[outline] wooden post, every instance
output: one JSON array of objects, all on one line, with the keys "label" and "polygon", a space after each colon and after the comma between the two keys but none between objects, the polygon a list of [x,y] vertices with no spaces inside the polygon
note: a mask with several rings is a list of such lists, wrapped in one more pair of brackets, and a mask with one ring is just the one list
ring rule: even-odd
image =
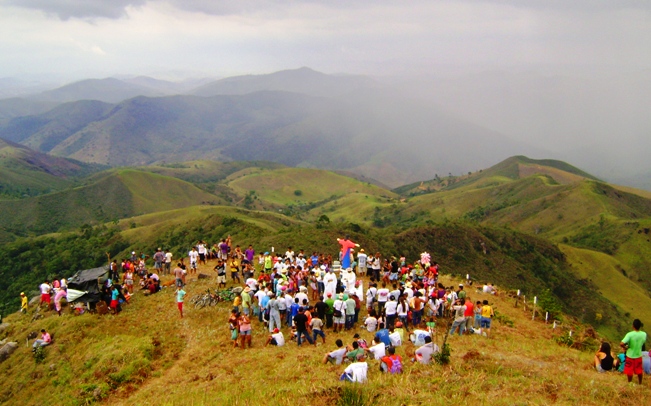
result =
[{"label": "wooden post", "polygon": [[536,308],[537,301],[537,298],[535,295],[534,300],[533,309],[532,318],[532,322],[535,318]]}]

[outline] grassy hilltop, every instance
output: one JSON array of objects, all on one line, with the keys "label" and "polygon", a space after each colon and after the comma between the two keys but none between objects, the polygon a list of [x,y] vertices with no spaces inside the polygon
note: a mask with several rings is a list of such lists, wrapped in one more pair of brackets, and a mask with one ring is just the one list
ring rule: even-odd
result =
[{"label": "grassy hilltop", "polygon": [[[252,349],[232,348],[226,321],[231,307],[227,304],[196,310],[186,302],[185,318],[179,319],[172,288],[168,288],[150,298],[138,293],[119,316],[84,315],[80,316],[47,314],[44,319],[31,322],[29,316],[13,315],[5,320],[11,324],[6,335],[21,342],[28,332],[46,328],[55,335],[55,343],[46,349],[44,361],[36,364],[29,349],[22,344],[9,360],[0,365],[0,399],[7,404],[42,404],[81,405],[90,403],[156,405],[258,404],[272,402],[276,404],[363,404],[367,405],[442,404],[457,401],[498,404],[577,404],[597,405],[614,403],[626,405],[643,404],[651,400],[650,386],[628,385],[624,376],[617,374],[598,374],[591,369],[592,352],[573,349],[561,343],[572,328],[575,346],[591,345],[594,341],[590,332],[568,320],[556,330],[539,318],[531,321],[531,309],[514,308],[514,300],[506,296],[489,298],[497,313],[490,339],[478,336],[452,337],[448,339],[452,351],[450,366],[412,364],[408,360],[415,348],[409,342],[396,350],[405,362],[405,373],[399,377],[379,374],[377,361],[369,360],[369,382],[364,385],[345,384],[336,380],[345,367],[320,364],[324,354],[333,350],[336,337],[350,344],[354,332],[328,333],[326,345],[297,347],[293,341],[280,348],[262,346],[268,333],[254,320]],[[192,277],[187,287],[188,298],[214,285],[214,279],[198,281]],[[443,331],[441,327],[433,340],[442,345]],[[359,328],[361,336],[369,341],[372,335]],[[486,298],[471,290],[472,300]],[[443,277],[448,286],[460,280]],[[211,274],[210,265],[198,271]]]}]

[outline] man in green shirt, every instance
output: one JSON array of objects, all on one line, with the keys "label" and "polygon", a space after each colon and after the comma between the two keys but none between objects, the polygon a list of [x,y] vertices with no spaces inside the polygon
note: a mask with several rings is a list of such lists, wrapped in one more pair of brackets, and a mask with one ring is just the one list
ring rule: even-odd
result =
[{"label": "man in green shirt", "polygon": [[638,318],[633,321],[633,327],[634,331],[627,333],[620,344],[621,348],[626,351],[626,355],[624,371],[628,378],[628,382],[632,382],[633,374],[638,375],[639,384],[641,384],[643,376],[642,355],[642,350],[647,338],[647,334],[640,330],[642,326],[641,322]]},{"label": "man in green shirt", "polygon": [[328,298],[324,301],[327,306],[325,313],[326,319],[326,327],[330,329],[333,325],[333,321],[334,305],[335,300],[332,298],[332,294],[328,292],[327,297]]}]

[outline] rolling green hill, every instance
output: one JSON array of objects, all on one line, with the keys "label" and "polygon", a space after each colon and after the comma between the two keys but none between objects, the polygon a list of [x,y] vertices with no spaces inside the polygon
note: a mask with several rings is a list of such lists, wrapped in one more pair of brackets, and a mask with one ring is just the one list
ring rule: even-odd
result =
[{"label": "rolling green hill", "polygon": [[92,183],[69,190],[17,201],[0,201],[0,222],[4,229],[17,235],[38,234],[76,228],[86,223],[93,224],[120,219],[142,214],[201,204],[217,204],[222,201],[217,197],[206,192],[187,182],[151,173],[129,169],[111,171],[94,177]]},{"label": "rolling green hill", "polygon": [[272,170],[251,170],[235,173],[229,176],[228,186],[241,195],[244,195],[250,191],[255,191],[255,195],[262,201],[278,205],[303,204],[320,201],[353,193],[374,196],[394,197],[396,195],[391,192],[373,185],[361,182],[355,179],[324,170],[296,168],[283,168]]},{"label": "rolling green hill", "polygon": [[55,157],[34,151],[27,147],[0,139],[0,199],[29,197],[53,192],[73,186],[81,177],[101,169],[101,166],[87,164],[63,158]]}]

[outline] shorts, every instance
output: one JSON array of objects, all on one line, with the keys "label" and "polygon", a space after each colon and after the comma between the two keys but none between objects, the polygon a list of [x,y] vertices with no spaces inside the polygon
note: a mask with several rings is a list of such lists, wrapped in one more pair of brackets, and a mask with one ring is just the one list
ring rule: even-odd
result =
[{"label": "shorts", "polygon": [[277,342],[275,338],[272,338],[270,342],[271,345],[276,345],[277,347]]},{"label": "shorts", "polygon": [[239,277],[238,272],[231,272],[231,278],[233,279],[237,279],[235,278],[239,279]]},{"label": "shorts", "polygon": [[199,259],[200,261],[204,261],[205,263],[205,254],[203,253],[199,253]]},{"label": "shorts", "polygon": [[125,283],[127,286],[132,286],[133,284],[133,279],[127,279],[126,278]]},{"label": "shorts", "polygon": [[231,340],[236,340],[238,336],[238,330],[236,329],[231,329]]},{"label": "shorts", "polygon": [[51,301],[51,296],[48,294],[41,294],[41,302],[44,302],[49,304]]},{"label": "shorts", "polygon": [[171,267],[171,263],[169,262],[165,262],[165,269],[166,271],[170,271]]},{"label": "shorts", "polygon": [[116,300],[112,300],[110,304],[110,308],[115,309],[117,309],[118,303],[118,301]]},{"label": "shorts", "polygon": [[642,357],[636,358],[630,358],[626,355],[624,370],[624,374],[628,376],[639,375],[643,374],[643,368]]},{"label": "shorts", "polygon": [[251,330],[247,330],[245,331],[240,331],[240,335],[248,335],[250,336],[251,334]]},{"label": "shorts", "polygon": [[196,269],[197,267],[196,261],[191,261],[190,266],[192,269]]},{"label": "shorts", "polygon": [[480,327],[483,328],[490,328],[491,326],[491,318],[488,318],[482,317],[480,323]]},{"label": "shorts", "polygon": [[224,283],[225,285],[226,281],[226,275],[218,275],[217,278],[217,283]]},{"label": "shorts", "polygon": [[157,269],[161,269],[162,267],[162,262],[156,261],[154,264],[154,268]]},{"label": "shorts", "polygon": [[183,287],[183,280],[179,278],[176,278],[175,280],[177,288],[178,287]]},{"label": "shorts", "polygon": [[342,315],[341,317],[335,317],[333,318],[333,322],[336,324],[345,324],[346,315]]},{"label": "shorts", "polygon": [[250,310],[250,308],[248,307],[243,307],[243,314],[247,316],[249,316]]},{"label": "shorts", "polygon": [[392,271],[389,276],[389,280],[393,281],[398,279],[398,273],[394,273]]},{"label": "shorts", "polygon": [[185,302],[177,302],[177,306],[180,311],[184,310],[183,309],[183,303]]}]

